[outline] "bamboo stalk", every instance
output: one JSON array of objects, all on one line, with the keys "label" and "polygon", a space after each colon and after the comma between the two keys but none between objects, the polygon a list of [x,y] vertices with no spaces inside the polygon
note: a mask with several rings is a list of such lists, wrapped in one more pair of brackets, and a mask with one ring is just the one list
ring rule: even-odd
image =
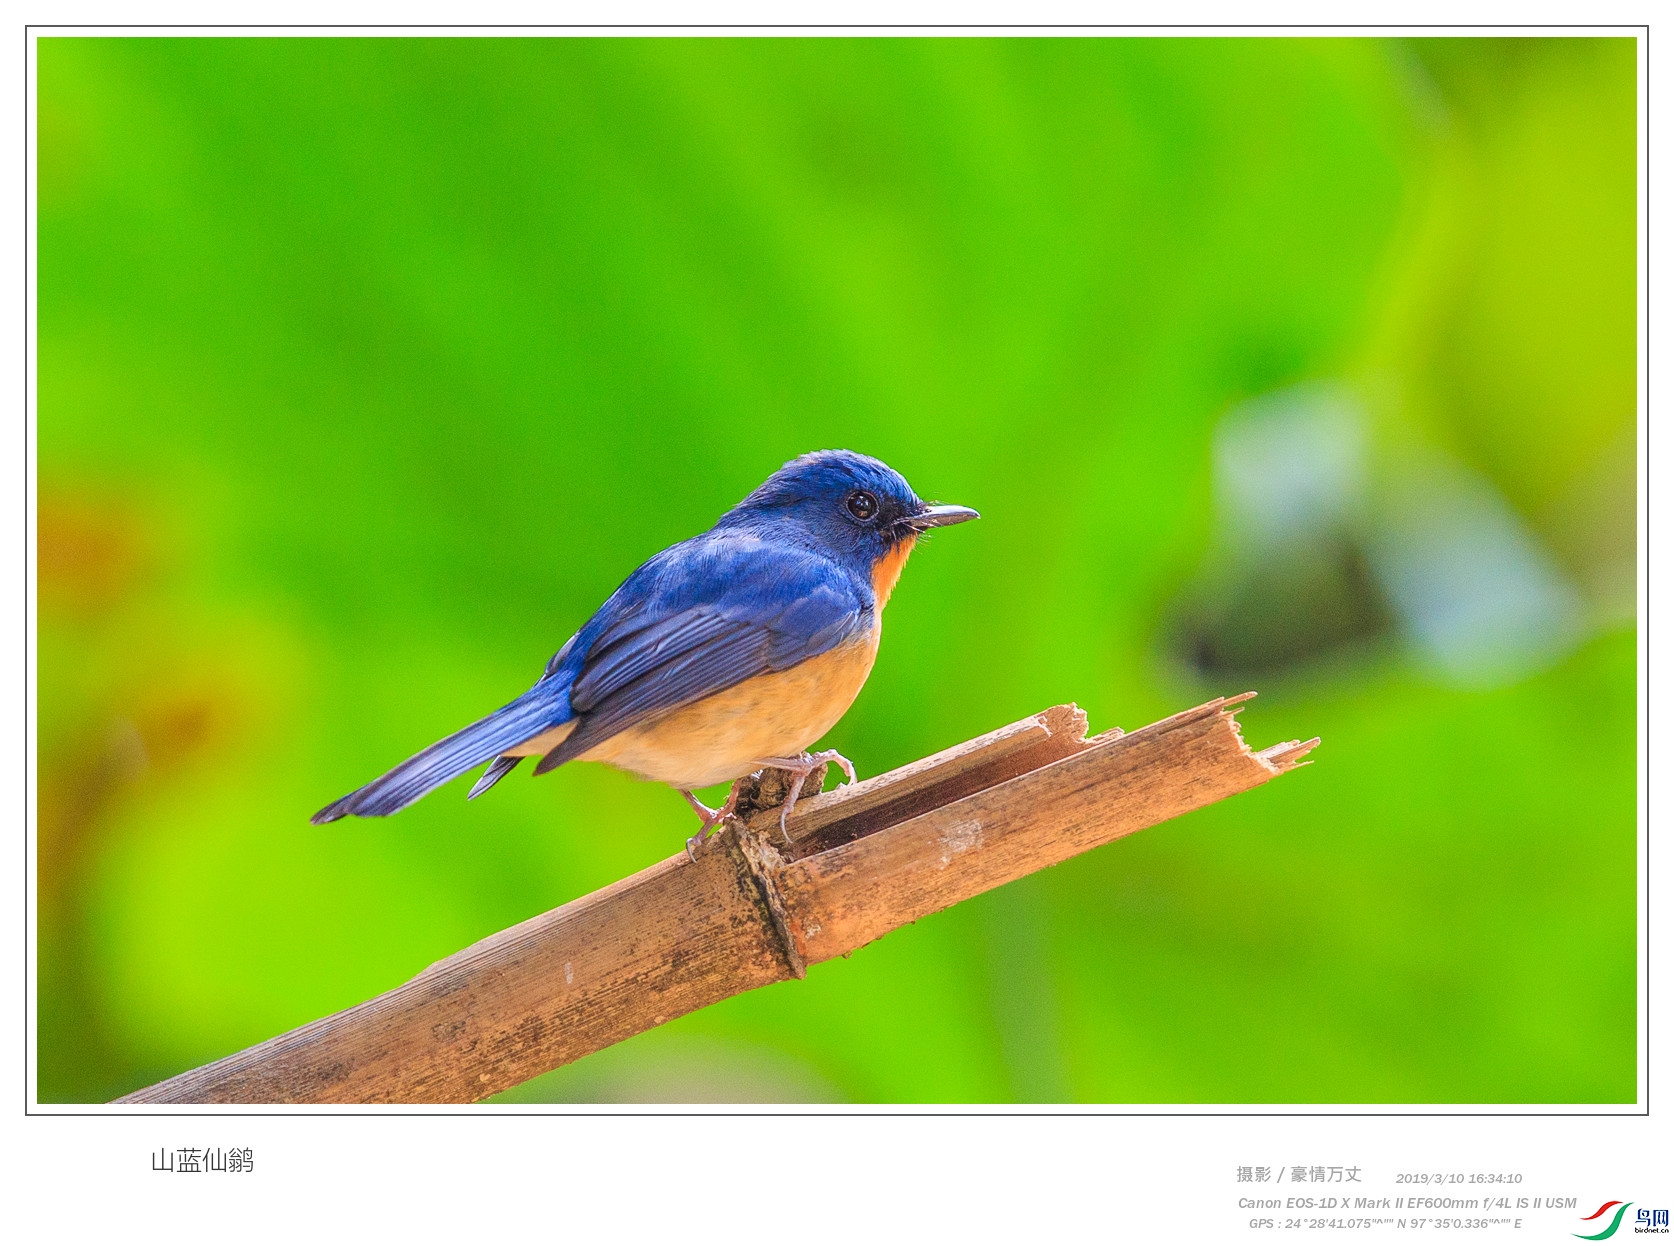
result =
[{"label": "bamboo stalk", "polygon": [[482,940],[370,1001],[126,1096],[119,1103],[473,1102],[733,994],[805,974],[808,965],[850,952],[906,923],[1135,831],[1266,782],[1298,765],[1318,739],[1253,752],[1243,743],[1233,713],[1246,695],[1208,703],[1127,735],[1117,729],[1086,739],[1086,718],[1074,705],[1059,706],[874,779],[798,802],[781,832],[778,808],[761,809],[731,823],[690,859],[682,852],[621,881]]}]

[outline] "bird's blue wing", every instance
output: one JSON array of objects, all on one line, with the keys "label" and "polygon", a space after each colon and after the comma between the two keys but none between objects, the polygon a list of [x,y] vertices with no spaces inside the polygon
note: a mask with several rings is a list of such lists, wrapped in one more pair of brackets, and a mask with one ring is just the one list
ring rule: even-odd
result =
[{"label": "bird's blue wing", "polygon": [[536,774],[552,769],[649,716],[702,699],[758,675],[783,670],[838,646],[871,626],[872,596],[837,564],[811,551],[747,538],[709,537],[674,547],[643,567],[578,635],[567,661],[554,661],[574,668],[568,696],[578,727],[537,765]]}]

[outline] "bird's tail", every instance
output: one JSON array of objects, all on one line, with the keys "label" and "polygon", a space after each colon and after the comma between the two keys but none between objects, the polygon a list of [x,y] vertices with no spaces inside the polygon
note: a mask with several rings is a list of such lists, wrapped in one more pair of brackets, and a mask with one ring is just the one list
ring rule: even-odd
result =
[{"label": "bird's tail", "polygon": [[521,757],[503,755],[496,758],[479,778],[467,794],[467,799],[471,801],[492,787],[521,761]]},{"label": "bird's tail", "polygon": [[373,781],[321,809],[309,820],[316,825],[334,821],[350,814],[361,816],[383,816],[395,813],[418,800],[423,795],[508,749],[570,719],[567,687],[545,679],[513,702],[423,750]]}]

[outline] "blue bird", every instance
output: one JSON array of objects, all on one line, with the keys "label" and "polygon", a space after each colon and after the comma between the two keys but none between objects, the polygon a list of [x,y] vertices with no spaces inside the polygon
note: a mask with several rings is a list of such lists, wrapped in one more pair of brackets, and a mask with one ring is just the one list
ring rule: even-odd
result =
[{"label": "blue bird", "polygon": [[[734,810],[743,778],[768,765],[796,775],[780,819],[788,817],[807,774],[824,762],[836,762],[854,782],[853,765],[834,751],[806,753],[848,710],[871,671],[879,643],[882,613],[916,539],[930,529],[979,517],[971,508],[923,503],[901,475],[877,459],[849,451],[820,451],[788,462],[704,533],[665,549],[638,568],[548,662],[540,679],[523,695],[317,812],[311,822],[392,814],[483,762],[491,762],[468,794],[475,799],[527,757],[538,757],[537,776],[571,760],[600,761],[678,789],[703,819],[688,852]],[[731,779],[732,791],[720,810],[705,807],[692,792]]]}]

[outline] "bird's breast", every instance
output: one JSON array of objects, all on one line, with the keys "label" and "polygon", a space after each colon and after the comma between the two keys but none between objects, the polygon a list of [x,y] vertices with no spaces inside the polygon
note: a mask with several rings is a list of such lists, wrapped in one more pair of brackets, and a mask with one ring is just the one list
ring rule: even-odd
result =
[{"label": "bird's breast", "polygon": [[664,713],[621,732],[584,753],[581,760],[602,761],[651,779],[689,790],[735,779],[758,769],[763,758],[799,753],[825,734],[845,714],[868,677],[878,649],[879,627],[875,621],[872,629],[855,640],[782,671],[757,676],[701,700]]}]

